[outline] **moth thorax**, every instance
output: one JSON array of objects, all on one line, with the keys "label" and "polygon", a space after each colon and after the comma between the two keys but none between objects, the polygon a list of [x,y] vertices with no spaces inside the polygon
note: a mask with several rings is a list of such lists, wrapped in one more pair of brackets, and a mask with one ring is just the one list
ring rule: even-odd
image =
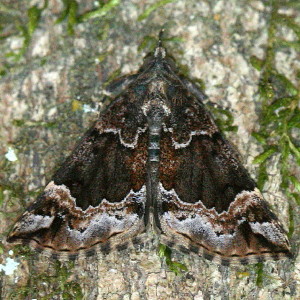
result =
[{"label": "moth thorax", "polygon": [[156,97],[154,98],[148,99],[146,103],[142,106],[142,109],[145,116],[147,117],[148,121],[153,120],[157,120],[157,121],[163,118],[164,115],[168,115],[170,114],[170,110],[168,106],[166,104],[162,97]]},{"label": "moth thorax", "polygon": [[149,93],[155,95],[159,94],[166,95],[166,90],[167,86],[165,81],[160,78],[156,78],[154,81],[149,84]]}]

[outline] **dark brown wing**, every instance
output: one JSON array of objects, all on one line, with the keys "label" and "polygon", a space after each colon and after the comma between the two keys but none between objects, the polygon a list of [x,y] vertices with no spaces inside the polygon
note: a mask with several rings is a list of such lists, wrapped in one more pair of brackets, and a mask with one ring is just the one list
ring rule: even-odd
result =
[{"label": "dark brown wing", "polygon": [[147,127],[146,121],[141,111],[128,100],[126,94],[114,102],[87,133],[52,179],[38,199],[34,202],[18,220],[8,238],[8,242],[26,242],[44,250],[49,250],[58,253],[74,254],[81,250],[88,250],[95,246],[107,252],[111,248],[122,244],[144,230],[144,219],[146,196]]},{"label": "dark brown wing", "polygon": [[231,263],[247,263],[262,260],[266,258],[277,259],[283,256],[290,256],[289,244],[285,234],[275,215],[270,211],[266,202],[262,197],[248,173],[239,160],[237,154],[228,141],[223,138],[211,117],[202,104],[191,95],[184,101],[184,107],[175,102],[170,117],[166,118],[160,144],[160,187],[161,201],[158,205],[157,213],[162,231],[162,242],[172,247],[177,247],[183,251],[190,250],[199,254],[227,265]]}]

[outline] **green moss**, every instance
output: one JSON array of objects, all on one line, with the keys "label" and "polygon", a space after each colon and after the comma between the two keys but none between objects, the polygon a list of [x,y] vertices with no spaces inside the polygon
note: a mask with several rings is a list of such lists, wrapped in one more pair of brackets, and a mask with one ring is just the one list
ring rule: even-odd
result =
[{"label": "green moss", "polygon": [[106,16],[111,10],[120,4],[120,0],[112,0],[105,3],[106,2],[98,2],[100,6],[98,7],[100,8],[87,12],[80,16],[79,21],[81,22],[92,19]]},{"label": "green moss", "polygon": [[214,117],[214,119],[217,125],[221,130],[222,132],[231,131],[236,132],[238,129],[238,127],[233,125],[233,121],[234,121],[232,114],[227,110],[217,107],[210,107],[210,111],[213,113]]},{"label": "green moss", "polygon": [[77,14],[78,14],[78,4],[76,0],[63,0],[64,8],[64,9],[59,18],[57,19],[56,23],[61,23],[62,21],[67,20],[67,31],[69,35],[73,35],[75,31],[74,28],[74,27],[79,21]]},{"label": "green moss", "polygon": [[74,35],[75,31],[74,27],[79,23],[89,20],[97,18],[102,18],[109,14],[111,10],[120,4],[120,0],[111,0],[107,2],[101,1],[97,1],[96,4],[100,6],[95,9],[86,12],[80,15],[78,12],[79,6],[77,0],[63,0],[64,9],[60,16],[55,23],[60,23],[66,20],[67,22],[67,30],[69,35]]},{"label": "green moss", "polygon": [[119,68],[117,69],[110,74],[105,82],[104,84],[103,82],[103,84],[104,89],[106,87],[115,80],[118,79],[121,75],[121,68]]},{"label": "green moss", "polygon": [[254,56],[251,56],[250,58],[250,62],[254,68],[255,68],[259,71],[261,71],[264,63],[264,61]]},{"label": "green moss", "polygon": [[160,243],[158,251],[158,255],[165,260],[166,264],[170,270],[171,271],[175,273],[177,275],[182,275],[182,271],[187,271],[187,267],[183,264],[176,261],[172,260],[172,256],[171,258],[172,253],[171,249],[165,245],[161,244]]},{"label": "green moss", "polygon": [[[259,86],[259,94],[261,101],[260,127],[259,131],[253,133],[253,137],[260,143],[263,149],[262,153],[257,156],[253,162],[259,164],[258,179],[258,186],[261,190],[268,179],[267,168],[268,160],[275,155],[279,157],[279,167],[282,179],[281,185],[289,199],[293,199],[299,206],[300,203],[300,184],[299,179],[294,175],[293,161],[300,166],[300,149],[294,138],[295,130],[300,128],[300,112],[298,108],[299,100],[299,89],[288,79],[276,69],[275,56],[279,48],[286,47],[298,48],[300,41],[292,42],[284,41],[277,37],[277,32],[282,26],[286,26],[293,30],[300,40],[300,26],[294,21],[293,17],[288,17],[277,12],[282,6],[278,1],[273,1],[268,1],[271,11],[268,30],[268,39],[264,58],[260,59],[253,57],[249,58],[252,66],[261,72]],[[288,236],[291,237],[294,232],[294,213],[293,205],[289,204],[289,225]],[[263,264],[257,264],[256,269],[257,278],[256,283],[258,287],[262,286],[264,276]],[[296,2],[288,1],[284,5],[289,6],[293,6]],[[293,190],[296,192],[289,192]]]},{"label": "green moss", "polygon": [[32,36],[34,32],[38,26],[40,21],[42,12],[47,8],[48,4],[48,0],[45,0],[42,8],[38,8],[37,4],[27,9],[27,23],[24,24],[22,19],[20,18],[15,19],[15,23],[18,30],[18,34],[22,37],[23,37],[23,44],[21,48],[18,52],[10,52],[6,54],[6,57],[11,57],[16,61],[23,57],[23,56],[27,49],[31,41]]},{"label": "green moss", "polygon": [[[44,290],[46,295],[39,298],[45,300],[56,299],[57,297],[61,297],[61,299],[69,300],[73,299],[78,300],[83,298],[82,290],[79,284],[73,280],[70,280],[72,273],[70,270],[74,268],[74,263],[69,263],[63,264],[58,261],[54,262],[54,269],[53,274],[49,275],[49,272],[37,273],[30,272],[32,273],[26,285],[19,287],[12,291],[10,295],[10,299],[23,299],[26,297],[37,298]],[[49,286],[53,286],[50,292],[45,290]]]},{"label": "green moss", "polygon": [[138,51],[140,52],[146,49],[149,51],[153,51],[155,47],[157,44],[157,38],[152,36],[146,35],[141,42],[138,47]]},{"label": "green moss", "polygon": [[[1,180],[0,183],[0,188],[4,196],[4,191],[7,191],[5,192],[9,194],[7,195],[6,196],[11,200],[8,200],[12,203],[16,202],[14,201],[20,202],[24,204],[24,200],[26,196],[24,192],[24,189],[22,183],[14,182],[10,182],[3,180]],[[6,162],[4,163],[2,165],[1,163],[2,170],[10,171],[9,170],[12,163],[10,162]],[[10,214],[7,212],[0,212],[4,214]],[[9,165],[5,165],[5,163],[6,163]]]},{"label": "green moss", "polygon": [[52,128],[57,128],[58,126],[58,122],[52,122],[36,121],[32,121],[20,119],[14,119],[12,122],[13,125],[17,127],[42,127],[51,129]]},{"label": "green moss", "polygon": [[171,3],[176,1],[178,0],[160,0],[162,1],[158,1],[151,5],[147,7],[145,11],[138,17],[138,21],[141,21],[149,17],[152,12],[161,7],[169,3]]},{"label": "green moss", "polygon": [[[154,36],[146,35],[142,40],[139,45],[138,47],[138,51],[140,52],[146,49],[148,53],[153,51],[157,45],[158,40],[158,36]],[[166,37],[166,34],[163,34],[162,37],[162,42],[164,46],[169,43],[181,43],[185,41],[180,37],[176,36],[170,37]],[[188,71],[188,69],[185,70]]]},{"label": "green moss", "polygon": [[263,263],[258,263],[255,265],[256,269],[256,273],[257,275],[256,280],[256,284],[258,287],[262,287],[263,285],[264,270],[263,269],[264,266]]},{"label": "green moss", "polygon": [[266,150],[259,155],[257,156],[256,157],[253,161],[254,164],[261,164],[267,159],[271,156],[278,151],[278,148],[274,146],[270,147],[269,147],[265,149]]},{"label": "green moss", "polygon": [[[47,9],[48,5],[48,0],[44,0],[42,8],[40,5],[33,5],[27,9],[27,18],[20,14],[19,8],[10,8],[0,3],[0,11],[2,20],[0,26],[0,30],[3,30],[4,28],[13,24],[14,29],[9,31],[10,33],[6,35],[2,35],[0,39],[5,39],[12,36],[19,36],[23,38],[23,43],[21,47],[18,51],[11,51],[3,55],[12,62],[17,62],[24,56],[31,41],[32,36],[40,23],[43,11]],[[80,23],[85,22],[89,20],[98,18],[105,21],[96,27],[99,27],[99,39],[103,39],[107,37],[109,26],[109,22],[106,22],[104,18],[107,16],[111,16],[110,12],[117,6],[120,4],[120,0],[101,1],[93,2],[97,7],[81,14],[79,14],[79,2],[75,0],[63,0],[64,8],[60,15],[54,23],[57,24],[66,21],[68,34],[72,36],[75,32],[75,26]],[[1,65],[0,76],[4,76],[8,71],[11,66],[6,63]]]},{"label": "green moss", "polygon": [[[278,47],[291,47],[292,45],[288,42],[283,42],[283,40],[277,37],[277,32],[282,26],[286,26],[294,31],[299,40],[300,38],[300,25],[296,23],[292,17],[286,16],[278,12],[282,5],[279,5],[279,1],[268,1],[268,3],[271,9],[271,13],[269,21],[267,46],[266,47],[264,59],[259,59],[255,57],[251,57],[250,61],[255,68],[261,71],[259,86],[259,94],[262,104],[260,118],[260,130],[252,134],[262,146],[263,152],[254,159],[254,163],[260,164],[259,173],[259,187],[262,188],[268,177],[266,170],[266,165],[269,159],[275,155],[279,156],[279,164],[282,177],[281,187],[287,191],[287,195],[297,201],[294,193],[289,193],[286,189],[292,189],[299,192],[300,181],[295,175],[291,162],[294,161],[300,166],[300,149],[294,137],[295,130],[300,128],[300,111],[298,107],[299,101],[299,89],[288,79],[276,69],[275,57]],[[284,5],[293,6],[293,2],[289,1]],[[300,42],[296,40],[296,45]]]},{"label": "green moss", "polygon": [[13,249],[14,255],[14,256],[19,258],[23,260],[24,259],[29,260],[33,258],[36,254],[29,246],[25,245],[17,244],[19,245],[15,245]]}]

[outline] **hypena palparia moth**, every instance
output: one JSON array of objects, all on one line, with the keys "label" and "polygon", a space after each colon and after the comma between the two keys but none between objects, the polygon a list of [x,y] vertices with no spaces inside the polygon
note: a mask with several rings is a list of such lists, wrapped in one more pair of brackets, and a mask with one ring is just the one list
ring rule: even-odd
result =
[{"label": "hypena palparia moth", "polygon": [[154,52],[147,56],[142,66],[137,73],[120,79],[117,85],[122,86],[122,91],[103,112],[53,177],[43,192],[18,220],[8,238],[9,242],[25,242],[39,249],[47,251],[58,257],[66,256],[74,258],[78,254],[90,253],[94,251],[108,252],[114,249],[126,248],[127,244],[148,228],[149,221],[156,228],[162,243],[185,252],[190,251],[225,265],[240,263],[244,264],[290,256],[290,246],[282,227],[240,161],[235,150],[220,132],[210,114],[203,105],[204,94],[187,79],[179,74],[172,59],[168,56],[160,41]]}]

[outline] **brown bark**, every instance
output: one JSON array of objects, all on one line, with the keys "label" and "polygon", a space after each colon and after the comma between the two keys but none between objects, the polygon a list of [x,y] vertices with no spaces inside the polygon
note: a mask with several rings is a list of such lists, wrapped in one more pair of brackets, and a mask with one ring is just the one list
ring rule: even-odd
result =
[{"label": "brown bark", "polygon": [[[42,13],[40,21],[23,56],[17,63],[5,55],[23,41],[17,34],[16,28],[11,23],[23,19],[25,26],[27,21],[25,4],[16,8],[18,17],[10,14],[9,22],[4,23],[5,32],[13,33],[1,46],[3,63],[1,68],[7,70],[0,83],[1,145],[1,171],[0,179],[4,197],[1,209],[1,221],[3,253],[0,264],[7,265],[9,257],[20,263],[12,275],[2,274],[2,299],[193,299],[296,299],[300,297],[299,280],[299,261],[273,262],[266,263],[263,267],[254,265],[231,268],[222,267],[198,257],[185,255],[174,251],[174,260],[184,263],[188,271],[177,277],[159,258],[156,251],[157,244],[151,242],[151,236],[146,241],[146,246],[140,251],[131,250],[98,258],[94,257],[74,264],[57,264],[30,256],[19,256],[15,247],[13,253],[9,253],[10,246],[5,242],[5,236],[13,221],[49,180],[54,171],[73,147],[74,143],[97,117],[97,113],[85,112],[81,105],[101,106],[101,93],[104,83],[112,73],[120,68],[122,75],[137,70],[145,53],[138,53],[137,48],[145,35],[156,36],[163,25],[167,30],[167,35],[181,37],[184,41],[180,43],[170,42],[166,45],[179,64],[188,66],[190,77],[201,78],[205,83],[206,91],[211,101],[232,109],[236,124],[239,129],[237,134],[230,134],[230,138],[240,150],[249,171],[255,176],[256,166],[250,164],[261,148],[249,134],[258,127],[256,94],[260,73],[251,66],[249,58],[252,54],[263,58],[269,14],[269,8],[259,1],[176,1],[156,10],[145,20],[138,22],[136,17],[156,1],[124,1],[107,15],[75,25],[73,37],[66,34],[66,21],[54,24],[64,7],[58,0],[52,0]],[[270,174],[274,174],[263,192],[287,228],[289,222],[287,200],[278,187],[280,180],[278,166],[275,158],[269,165]],[[279,52],[277,59],[278,68],[292,81],[296,81],[297,53],[294,49]],[[10,145],[18,157],[17,162],[10,162],[4,156]],[[79,1],[80,13],[92,8],[92,1]],[[295,226],[299,225],[299,219],[295,219]]]}]

